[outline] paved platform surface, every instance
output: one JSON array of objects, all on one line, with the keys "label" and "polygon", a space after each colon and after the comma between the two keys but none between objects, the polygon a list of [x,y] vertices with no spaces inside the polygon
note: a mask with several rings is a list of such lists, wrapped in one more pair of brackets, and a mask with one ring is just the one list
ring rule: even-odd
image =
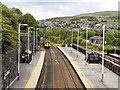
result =
[{"label": "paved platform surface", "polygon": [[10,88],[10,90],[14,88],[14,89],[17,88],[23,88],[21,89],[26,88],[35,88],[35,86],[39,77],[41,69],[42,69],[42,65],[44,60],[45,52],[46,51],[38,51],[38,53],[37,51],[33,57],[33,59],[30,64],[25,63],[21,63],[20,66],[20,80],[16,80],[10,87],[9,90]]},{"label": "paved platform surface", "polygon": [[91,88],[116,88],[116,90],[119,86],[118,85],[118,75],[111,71],[105,67],[104,68],[104,80],[105,81],[101,82],[101,78],[102,66],[101,64],[87,64],[87,66],[85,66],[85,55],[79,52],[78,55],[78,59],[77,56],[77,52],[76,50],[72,48],[72,54],[71,52],[71,48],[69,47],[59,47],[59,50],[60,48],[62,52],[68,57],[70,61],[76,69],[77,66],[77,69],[76,70],[78,71],[79,75],[82,79],[82,80],[86,87]]}]

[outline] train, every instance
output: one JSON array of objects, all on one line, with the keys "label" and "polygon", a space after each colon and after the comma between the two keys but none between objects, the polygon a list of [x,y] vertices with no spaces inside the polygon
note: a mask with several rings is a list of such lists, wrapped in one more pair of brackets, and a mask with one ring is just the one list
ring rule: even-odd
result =
[{"label": "train", "polygon": [[49,49],[51,45],[49,41],[47,39],[43,39],[43,46],[45,49]]},{"label": "train", "polygon": [[[87,52],[87,62],[90,63],[99,63],[100,61],[100,55],[98,53],[91,49],[88,49]],[[80,45],[78,50],[84,54],[85,54],[85,61],[86,59],[86,48],[81,46],[80,48]],[[74,43],[72,47],[75,49],[77,49],[77,45],[75,44]]]},{"label": "train", "polygon": [[90,63],[99,63],[100,59],[99,54],[93,50],[92,49],[88,49],[87,52],[87,62]]}]

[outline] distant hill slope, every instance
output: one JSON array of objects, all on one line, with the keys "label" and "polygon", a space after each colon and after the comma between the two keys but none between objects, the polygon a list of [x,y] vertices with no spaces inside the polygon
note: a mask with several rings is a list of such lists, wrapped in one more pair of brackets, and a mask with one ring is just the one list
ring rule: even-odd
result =
[{"label": "distant hill slope", "polygon": [[83,21],[84,22],[89,21],[93,21],[106,22],[117,23],[118,13],[118,11],[102,11],[100,12],[90,13],[77,15],[75,16],[63,17],[59,17],[48,19],[46,20],[51,21],[79,21],[77,22],[81,21],[79,22]]},{"label": "distant hill slope", "polygon": [[103,11],[101,12],[97,12],[93,13],[83,14],[77,15],[78,17],[81,16],[90,16],[101,17],[99,16],[107,17],[118,16],[118,11]]}]

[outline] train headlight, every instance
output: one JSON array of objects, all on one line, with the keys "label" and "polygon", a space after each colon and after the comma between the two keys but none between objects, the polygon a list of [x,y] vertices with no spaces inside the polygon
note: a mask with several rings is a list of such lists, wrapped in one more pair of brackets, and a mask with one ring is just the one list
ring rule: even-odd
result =
[{"label": "train headlight", "polygon": [[45,45],[46,47],[46,44]]},{"label": "train headlight", "polygon": [[22,56],[22,58],[25,58],[25,56]]}]

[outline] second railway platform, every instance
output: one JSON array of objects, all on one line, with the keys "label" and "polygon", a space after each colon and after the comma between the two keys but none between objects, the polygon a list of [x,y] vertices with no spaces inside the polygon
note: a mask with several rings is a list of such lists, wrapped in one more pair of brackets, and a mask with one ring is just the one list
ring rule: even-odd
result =
[{"label": "second railway platform", "polygon": [[77,52],[76,50],[72,48],[72,52],[73,51],[71,54],[71,48],[69,47],[58,47],[62,52],[68,59],[71,63],[78,74],[82,81],[86,87],[87,88],[101,88],[114,89],[118,89],[119,85],[118,84],[118,78],[119,76],[105,67],[104,68],[104,78],[102,83],[101,80],[101,76],[102,68],[101,64],[89,64],[85,65],[85,58],[84,53],[83,55],[80,51],[78,54],[78,58],[77,56]]}]

